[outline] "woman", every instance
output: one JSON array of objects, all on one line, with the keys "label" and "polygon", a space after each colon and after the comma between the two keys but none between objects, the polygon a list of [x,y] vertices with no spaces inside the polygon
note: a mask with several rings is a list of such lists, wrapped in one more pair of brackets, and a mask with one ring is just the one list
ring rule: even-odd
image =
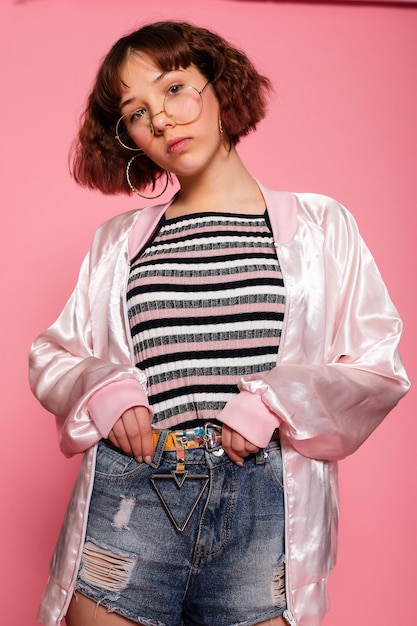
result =
[{"label": "woman", "polygon": [[313,194],[290,194],[268,190],[251,176],[237,154],[236,145],[264,117],[269,84],[243,53],[214,33],[185,23],[165,22],[148,25],[116,42],[102,63],[86,109],[74,155],[73,172],[78,183],[109,193],[133,193],[156,198],[174,175],[181,187],[170,202],[117,216],[98,229],[75,290],[58,320],[34,342],[31,352],[31,385],[40,402],[56,416],[63,454],[85,454],[57,547],[39,617],[48,626],[57,625],[65,615],[67,626],[138,624],[156,626],[224,626],[257,624],[319,626],[327,609],[327,580],[335,559],[338,508],[336,462],[357,449],[405,393],[409,384],[397,351],[402,324],[351,215],[333,199]]}]

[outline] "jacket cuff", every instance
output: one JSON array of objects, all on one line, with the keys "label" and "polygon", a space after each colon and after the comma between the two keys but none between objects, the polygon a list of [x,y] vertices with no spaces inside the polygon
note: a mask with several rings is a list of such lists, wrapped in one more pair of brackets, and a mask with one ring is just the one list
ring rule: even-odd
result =
[{"label": "jacket cuff", "polygon": [[229,427],[237,432],[253,444],[261,448],[265,448],[270,442],[273,432],[279,425],[280,421],[278,416],[270,410],[264,403],[261,396],[243,390],[227,402],[222,411],[218,414],[217,419]]},{"label": "jacket cuff", "polygon": [[149,406],[147,395],[138,381],[132,378],[125,378],[120,380],[114,381],[97,390],[89,399],[86,406],[91,418],[102,436],[102,437],[107,438],[111,430],[116,422],[126,410],[135,406],[141,406],[148,407],[152,416],[152,412]]}]

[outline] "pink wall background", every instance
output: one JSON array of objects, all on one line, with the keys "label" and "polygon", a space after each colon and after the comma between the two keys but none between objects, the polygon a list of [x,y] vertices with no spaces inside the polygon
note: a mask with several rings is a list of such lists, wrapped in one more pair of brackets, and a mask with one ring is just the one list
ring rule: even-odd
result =
[{"label": "pink wall background", "polygon": [[[117,38],[141,22],[170,18],[184,19],[213,28],[243,48],[273,80],[277,92],[269,114],[257,133],[243,142],[239,151],[253,173],[274,188],[328,193],[347,205],[357,218],[363,234],[375,256],[406,326],[401,350],[412,379],[416,370],[415,275],[417,132],[417,8],[395,6],[223,1],[163,0],[154,3],[131,0],[34,0],[21,3],[3,0],[0,7],[1,145],[1,351],[1,395],[3,402],[0,463],[2,506],[0,518],[1,562],[1,623],[10,626],[34,626],[39,597],[46,579],[48,564],[79,462],[64,459],[58,451],[53,418],[38,405],[27,385],[26,354],[33,338],[55,319],[74,285],[80,263],[97,225],[113,214],[139,206],[136,198],[109,198],[77,188],[68,175],[67,155],[82,105],[100,58]],[[324,626],[393,626],[412,623],[415,618],[416,509],[415,400],[413,391],[354,456],[340,464],[342,506],[339,559],[331,584],[332,607]]]}]

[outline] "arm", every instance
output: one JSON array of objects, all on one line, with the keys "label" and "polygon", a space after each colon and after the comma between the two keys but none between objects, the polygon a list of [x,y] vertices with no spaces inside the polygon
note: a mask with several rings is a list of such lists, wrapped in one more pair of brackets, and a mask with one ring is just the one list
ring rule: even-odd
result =
[{"label": "arm", "polygon": [[[45,408],[56,415],[57,426],[61,450],[68,456],[85,451],[103,437],[107,437],[116,422],[124,411],[134,406],[148,406],[143,374],[129,362],[128,355],[125,363],[113,362],[107,358],[102,347],[98,349],[94,344],[91,311],[94,287],[99,294],[104,291],[96,284],[99,280],[97,273],[101,271],[101,281],[105,281],[108,268],[104,258],[102,270],[92,270],[90,264],[90,254],[83,262],[76,288],[58,319],[52,326],[35,340],[30,352],[30,382],[33,391]],[[107,337],[109,328],[100,328],[101,337]],[[108,302],[104,301],[101,306],[108,308]]]},{"label": "arm", "polygon": [[[402,326],[397,312],[391,302],[374,260],[360,237],[353,217],[337,204],[325,212],[321,227],[324,233],[324,247],[327,297],[322,308],[317,308],[326,319],[325,336],[317,338],[324,344],[323,359],[311,358],[303,352],[301,336],[304,328],[289,329],[283,343],[280,365],[254,380],[243,378],[240,383],[240,393],[228,403],[218,418],[254,444],[264,448],[275,428],[279,426],[281,434],[297,451],[308,457],[326,460],[338,460],[353,452],[360,446],[408,390],[409,384],[398,353],[398,345]],[[318,325],[309,327],[307,333],[317,332]],[[310,311],[315,302],[305,306]]]}]

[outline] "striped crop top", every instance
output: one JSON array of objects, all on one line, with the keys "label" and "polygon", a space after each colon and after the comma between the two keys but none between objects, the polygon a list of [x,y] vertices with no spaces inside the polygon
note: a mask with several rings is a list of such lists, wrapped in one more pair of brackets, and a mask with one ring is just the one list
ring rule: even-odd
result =
[{"label": "striped crop top", "polygon": [[192,420],[213,420],[232,396],[238,392],[237,384],[241,376],[254,374],[271,369],[275,365],[283,321],[285,299],[284,286],[267,215],[239,215],[215,212],[194,214],[168,220],[162,218],[155,233],[146,246],[131,262],[127,294],[127,306],[136,363],[147,376],[149,402],[154,412],[154,423],[168,428]]}]

